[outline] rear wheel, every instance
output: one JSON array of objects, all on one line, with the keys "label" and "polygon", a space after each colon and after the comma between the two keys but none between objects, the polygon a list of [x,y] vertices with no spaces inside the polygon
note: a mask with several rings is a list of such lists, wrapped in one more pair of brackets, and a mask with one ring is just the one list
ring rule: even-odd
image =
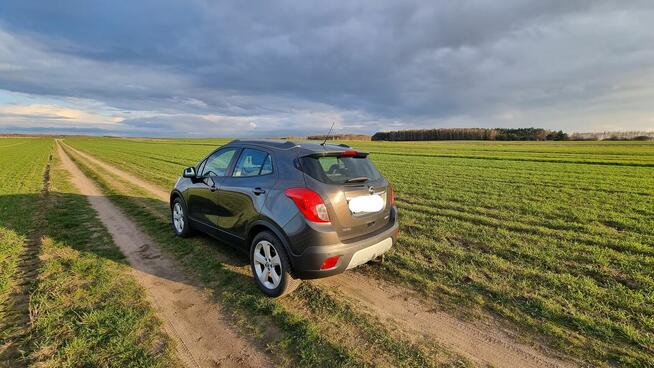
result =
[{"label": "rear wheel", "polygon": [[183,237],[187,237],[191,233],[190,225],[188,219],[186,208],[181,198],[177,197],[173,202],[171,210],[171,217],[172,225],[173,229],[178,236]]},{"label": "rear wheel", "polygon": [[250,254],[251,265],[254,281],[263,293],[270,297],[279,297],[289,294],[299,286],[301,280],[292,278],[291,273],[290,263],[280,240],[272,233],[265,231],[258,234],[255,237],[251,245]]}]

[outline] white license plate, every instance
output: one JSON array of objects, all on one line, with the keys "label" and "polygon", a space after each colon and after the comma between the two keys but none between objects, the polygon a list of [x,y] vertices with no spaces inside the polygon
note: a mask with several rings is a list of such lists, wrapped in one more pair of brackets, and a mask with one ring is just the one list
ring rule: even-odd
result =
[{"label": "white license plate", "polygon": [[370,213],[377,212],[381,211],[384,207],[384,199],[380,195],[374,194],[375,195],[370,195],[354,197],[349,200],[349,208],[351,212],[355,214],[364,213]]}]

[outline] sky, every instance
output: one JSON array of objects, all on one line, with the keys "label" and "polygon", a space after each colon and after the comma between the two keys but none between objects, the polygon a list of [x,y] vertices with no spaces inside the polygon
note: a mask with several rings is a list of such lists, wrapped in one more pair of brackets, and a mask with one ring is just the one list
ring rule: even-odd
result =
[{"label": "sky", "polygon": [[277,137],[325,133],[334,122],[334,133],[370,133],[389,130],[448,127],[539,127],[563,131],[654,130],[654,1],[573,1],[403,0],[265,1],[163,0],[61,1],[1,0],[0,5],[0,132],[85,134],[133,136],[238,137]]}]

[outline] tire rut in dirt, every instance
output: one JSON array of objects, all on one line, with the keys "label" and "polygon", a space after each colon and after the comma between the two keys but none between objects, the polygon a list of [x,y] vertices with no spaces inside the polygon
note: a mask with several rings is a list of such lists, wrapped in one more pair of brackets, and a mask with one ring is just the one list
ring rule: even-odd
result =
[{"label": "tire rut in dirt", "polygon": [[514,333],[502,326],[501,321],[497,321],[488,316],[481,321],[464,321],[430,304],[414,292],[383,280],[377,280],[357,272],[314,281],[314,283],[330,289],[333,293],[356,303],[359,307],[376,315],[383,320],[391,321],[400,328],[417,336],[423,336],[434,340],[439,344],[469,359],[477,365],[499,367],[546,367],[553,368],[578,366],[578,362],[559,358],[550,350],[546,350],[540,346],[531,346],[518,342]]},{"label": "tire rut in dirt", "polygon": [[169,200],[170,193],[152,184],[132,175],[128,174],[112,165],[104,162],[86,153],[76,149],[64,143],[59,143],[73,153],[92,165],[99,167],[111,174],[116,176],[138,187],[142,188],[159,199],[166,202]]}]

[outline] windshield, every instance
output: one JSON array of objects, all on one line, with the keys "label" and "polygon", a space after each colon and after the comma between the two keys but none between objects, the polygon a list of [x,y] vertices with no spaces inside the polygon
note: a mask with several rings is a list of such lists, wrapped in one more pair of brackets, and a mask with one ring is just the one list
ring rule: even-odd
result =
[{"label": "windshield", "polygon": [[380,174],[371,162],[366,157],[357,157],[343,156],[339,157],[331,156],[326,157],[304,157],[300,160],[305,173],[318,180],[325,183],[339,184],[350,183],[359,183],[369,181],[373,181],[382,178]]}]

